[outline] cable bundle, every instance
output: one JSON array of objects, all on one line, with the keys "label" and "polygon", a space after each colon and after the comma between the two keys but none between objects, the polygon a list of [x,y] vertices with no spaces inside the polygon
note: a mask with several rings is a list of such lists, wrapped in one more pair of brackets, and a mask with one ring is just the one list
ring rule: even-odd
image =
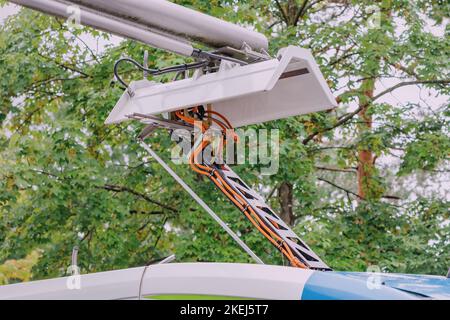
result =
[{"label": "cable bundle", "polygon": [[[269,225],[260,217],[243,196],[242,196],[231,186],[227,182],[221,175],[220,165],[207,165],[198,161],[198,157],[211,142],[207,140],[202,139],[201,143],[194,150],[191,155],[189,163],[192,169],[199,174],[207,176],[244,214],[250,221],[290,262],[292,266],[302,268],[309,268],[295,256],[287,243],[278,235],[276,231],[280,227],[274,222],[273,226]],[[234,130],[228,120],[219,113],[211,110],[206,110],[201,113],[205,116],[197,119],[192,116],[198,114],[198,109],[194,108],[187,111],[178,111],[175,113],[178,118],[198,128],[203,134],[210,126],[209,122],[213,122],[221,128],[222,132],[222,146],[226,143],[225,139],[227,130]],[[237,139],[237,135],[233,134],[234,139]],[[219,117],[219,119],[213,116]]]}]

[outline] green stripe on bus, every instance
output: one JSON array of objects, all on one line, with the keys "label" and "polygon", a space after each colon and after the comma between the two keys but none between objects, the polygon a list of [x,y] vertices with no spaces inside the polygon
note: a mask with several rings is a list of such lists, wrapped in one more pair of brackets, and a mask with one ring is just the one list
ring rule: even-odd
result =
[{"label": "green stripe on bus", "polygon": [[145,298],[149,299],[158,300],[253,300],[249,298],[237,297],[228,296],[206,295],[201,295],[179,294],[175,294],[171,295],[170,294],[166,295],[160,295],[146,296]]}]

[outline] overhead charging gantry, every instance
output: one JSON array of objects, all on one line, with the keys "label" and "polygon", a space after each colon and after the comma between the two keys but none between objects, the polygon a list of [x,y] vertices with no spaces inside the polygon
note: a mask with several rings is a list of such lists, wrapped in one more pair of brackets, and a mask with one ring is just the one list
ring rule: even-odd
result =
[{"label": "overhead charging gantry", "polygon": [[[109,125],[132,120],[146,124],[138,138],[139,142],[164,168],[233,238],[257,263],[263,263],[255,254],[165,162],[144,142],[158,127],[170,130],[184,129],[197,138],[188,156],[190,168],[197,173],[208,178],[274,247],[278,249],[293,267],[327,271],[331,270],[312,250],[266,203],[262,196],[248,186],[226,163],[206,160],[202,153],[213,143],[207,133],[210,128],[220,132],[220,145],[225,145],[231,139],[239,139],[233,132],[234,128],[334,108],[336,103],[310,51],[302,48],[291,46],[281,49],[274,58],[268,54],[268,39],[261,34],[175,4],[164,0],[141,1],[133,0],[16,0],[12,2],[60,17],[70,17],[76,12],[80,23],[187,57],[193,58],[195,62],[161,69],[153,69],[130,58],[123,58],[117,61],[114,68],[115,77],[125,89],[122,96],[105,121]],[[119,66],[124,63],[131,63],[144,72],[144,79],[126,83],[120,76]],[[173,72],[173,82],[163,83],[148,80],[148,76],[156,76]],[[202,50],[195,48],[194,44],[202,44],[212,50]],[[216,160],[222,156],[216,153]]]}]

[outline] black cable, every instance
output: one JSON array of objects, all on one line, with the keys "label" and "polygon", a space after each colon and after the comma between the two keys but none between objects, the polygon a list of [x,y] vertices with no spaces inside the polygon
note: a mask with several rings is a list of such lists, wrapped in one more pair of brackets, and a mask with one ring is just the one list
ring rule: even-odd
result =
[{"label": "black cable", "polygon": [[149,73],[150,74],[155,76],[173,72],[180,72],[195,69],[201,68],[207,65],[210,62],[206,61],[206,60],[194,63],[178,65],[161,69],[152,69],[146,68],[136,61],[130,58],[122,58],[117,60],[114,66],[114,75],[117,80],[126,88],[128,88],[128,84],[119,76],[118,71],[119,65],[123,62],[127,62],[131,63],[141,70]]},{"label": "black cable", "polygon": [[161,69],[150,69],[145,67],[135,60],[130,58],[122,58],[116,61],[114,68],[114,74],[116,79],[126,88],[128,88],[128,84],[119,76],[118,71],[119,64],[123,62],[127,62],[131,63],[137,67],[141,70],[146,72],[154,76],[174,72],[182,72],[188,70],[201,68],[207,66],[211,60],[225,60],[240,64],[241,65],[247,65],[248,63],[244,61],[210,52],[203,51],[199,49],[195,49],[193,55],[193,56],[198,58],[207,59],[202,61],[189,64],[178,65]]}]

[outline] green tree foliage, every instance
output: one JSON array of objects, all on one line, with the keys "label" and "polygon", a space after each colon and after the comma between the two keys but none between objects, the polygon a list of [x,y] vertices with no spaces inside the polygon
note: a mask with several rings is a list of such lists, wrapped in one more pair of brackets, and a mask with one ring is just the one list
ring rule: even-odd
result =
[{"label": "green tree foliage", "polygon": [[[281,129],[280,171],[271,177],[260,176],[258,166],[242,165],[235,169],[248,182],[264,192],[274,209],[281,210],[280,203],[287,201],[292,205],[291,220],[295,229],[331,267],[341,270],[364,270],[374,263],[386,271],[443,274],[450,260],[450,231],[448,201],[435,186],[436,194],[430,195],[408,188],[422,173],[427,179],[448,174],[449,138],[449,105],[427,107],[409,100],[390,105],[382,99],[400,87],[422,87],[441,97],[449,94],[449,37],[443,18],[448,16],[449,5],[436,5],[434,1],[375,1],[378,11],[373,11],[374,1],[294,1],[184,0],[177,3],[262,31],[271,39],[271,54],[286,45],[299,45],[312,51],[339,103],[337,110],[285,119],[257,126]],[[0,193],[0,262],[25,257],[36,250],[42,250],[42,255],[34,266],[33,275],[35,279],[62,275],[69,264],[72,246],[80,246],[79,262],[83,273],[136,266],[175,252],[179,261],[251,261],[229,238],[134,141],[141,125],[130,123],[106,127],[103,122],[123,91],[112,82],[112,65],[123,55],[140,60],[146,47],[133,41],[124,41],[98,52],[86,36],[101,42],[110,36],[88,28],[69,30],[63,21],[24,9],[7,19],[0,29]],[[282,258],[212,186],[183,166],[172,166],[267,263],[283,264]],[[149,48],[151,66],[162,67],[186,61],[177,56]],[[157,131],[151,143],[167,160],[173,143],[165,131]],[[384,167],[379,159],[393,155],[399,160],[399,167]],[[121,71],[128,81],[142,77],[140,72],[124,67]],[[393,86],[374,90],[379,81],[387,78],[397,80]],[[447,37],[435,35],[427,30],[427,24],[444,29]],[[362,172],[361,151],[368,153],[372,160]],[[282,185],[291,189],[291,196],[283,199],[279,190]],[[408,178],[413,179],[405,187],[400,181]],[[368,23],[375,23],[376,27],[367,29]]]},{"label": "green tree foliage", "polygon": [[21,282],[28,281],[32,278],[32,273],[31,271],[34,265],[38,262],[40,255],[39,250],[34,250],[23,259],[17,260],[7,260],[4,264],[0,265],[0,285],[8,284],[12,282]]}]

